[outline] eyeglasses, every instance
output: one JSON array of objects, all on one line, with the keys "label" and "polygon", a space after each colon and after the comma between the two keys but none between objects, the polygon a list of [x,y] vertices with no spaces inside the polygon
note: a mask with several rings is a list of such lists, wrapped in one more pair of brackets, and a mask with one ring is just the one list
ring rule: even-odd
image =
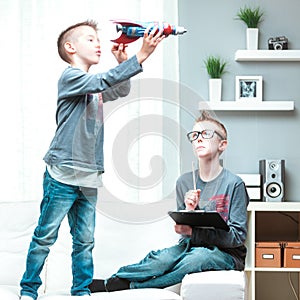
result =
[{"label": "eyeglasses", "polygon": [[204,129],[206,130],[198,131],[193,131],[188,133],[187,136],[190,142],[196,141],[194,140],[198,139],[199,135],[201,135],[203,139],[210,139],[216,134],[223,140],[225,140],[225,138],[220,134],[216,131],[214,130]]}]

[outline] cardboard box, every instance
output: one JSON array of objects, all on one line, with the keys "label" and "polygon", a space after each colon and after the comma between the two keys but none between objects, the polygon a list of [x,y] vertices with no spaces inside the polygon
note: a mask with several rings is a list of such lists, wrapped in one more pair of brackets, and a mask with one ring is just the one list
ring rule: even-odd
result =
[{"label": "cardboard box", "polygon": [[255,266],[258,267],[269,267],[280,268],[281,266],[281,251],[282,247],[280,242],[257,242],[256,244],[255,257]]},{"label": "cardboard box", "polygon": [[300,268],[300,242],[286,242],[284,245],[284,267],[289,268]]}]

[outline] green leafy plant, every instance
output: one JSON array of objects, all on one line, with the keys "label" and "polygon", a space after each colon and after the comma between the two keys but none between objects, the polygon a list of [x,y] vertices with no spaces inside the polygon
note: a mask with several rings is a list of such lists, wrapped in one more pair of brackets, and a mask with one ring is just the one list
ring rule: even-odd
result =
[{"label": "green leafy plant", "polygon": [[237,19],[242,21],[246,24],[248,28],[258,28],[258,25],[261,21],[262,23],[262,17],[264,13],[259,7],[253,8],[252,8],[245,6],[244,8],[240,8],[239,12],[237,14]]},{"label": "green leafy plant", "polygon": [[210,78],[221,78],[222,76],[226,71],[225,69],[227,65],[227,62],[222,60],[220,57],[212,56],[210,56],[204,61],[207,72]]}]

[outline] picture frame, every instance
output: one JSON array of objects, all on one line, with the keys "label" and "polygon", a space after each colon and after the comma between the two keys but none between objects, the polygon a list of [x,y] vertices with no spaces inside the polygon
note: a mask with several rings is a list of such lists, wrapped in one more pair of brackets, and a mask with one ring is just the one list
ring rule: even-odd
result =
[{"label": "picture frame", "polygon": [[236,76],[236,101],[250,101],[261,102],[262,100],[262,84],[263,80],[262,76]]}]

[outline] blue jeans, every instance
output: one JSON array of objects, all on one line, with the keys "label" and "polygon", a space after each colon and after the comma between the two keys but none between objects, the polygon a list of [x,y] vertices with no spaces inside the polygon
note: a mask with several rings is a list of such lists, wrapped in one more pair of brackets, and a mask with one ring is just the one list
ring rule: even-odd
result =
[{"label": "blue jeans", "polygon": [[73,284],[71,290],[71,295],[88,295],[90,292],[87,286],[92,282],[93,272],[93,267],[92,250],[94,246],[95,209],[97,198],[97,189],[91,188],[81,188],[77,186],[67,185],[59,182],[53,179],[46,170],[43,183],[44,193],[42,202],[40,208],[40,215],[37,226],[34,231],[31,243],[30,244],[26,264],[26,270],[21,281],[21,295],[26,295],[37,299],[37,291],[42,282],[40,276],[45,260],[50,252],[49,247],[54,244],[57,239],[60,226],[65,216],[67,215],[73,242],[72,261]]},{"label": "blue jeans", "polygon": [[156,251],[151,251],[143,260],[136,264],[125,266],[119,269],[112,277],[116,276],[130,281],[130,288],[154,288],[152,287],[162,288],[176,284],[181,282],[184,276],[187,274],[211,270],[231,270],[235,268],[235,264],[233,258],[228,254],[220,250],[215,246],[210,248],[202,247],[190,247],[190,239],[185,239],[178,244],[172,247]]}]

